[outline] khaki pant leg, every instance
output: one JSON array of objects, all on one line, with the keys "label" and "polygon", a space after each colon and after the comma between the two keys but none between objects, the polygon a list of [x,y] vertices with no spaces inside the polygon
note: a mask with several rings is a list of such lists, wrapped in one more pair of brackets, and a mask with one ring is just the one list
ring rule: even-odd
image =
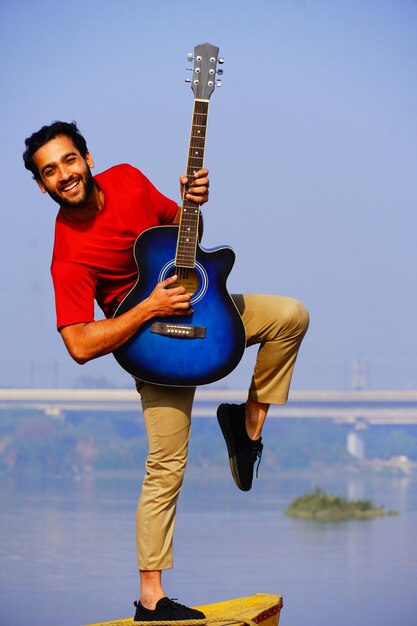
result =
[{"label": "khaki pant leg", "polygon": [[146,463],[146,471],[137,510],[137,521],[136,525],[138,564],[140,570],[162,570],[173,566],[172,546],[176,512],[176,505],[185,470],[191,421],[191,412],[195,388],[172,388],[138,382],[137,386],[141,398],[149,445],[149,453]]},{"label": "khaki pant leg", "polygon": [[289,297],[265,295],[240,294],[232,296],[242,317],[247,335],[247,346],[260,344],[249,392],[249,399],[268,404],[283,404],[287,401],[291,379],[298,351],[309,324],[309,314],[301,302]]}]

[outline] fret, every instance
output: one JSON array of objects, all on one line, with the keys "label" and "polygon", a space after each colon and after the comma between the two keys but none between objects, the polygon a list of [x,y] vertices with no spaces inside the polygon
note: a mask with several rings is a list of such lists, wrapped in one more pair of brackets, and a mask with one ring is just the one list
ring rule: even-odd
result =
[{"label": "fret", "polygon": [[[199,205],[191,202],[184,198],[182,205],[175,263],[177,268],[191,268],[195,267],[196,255],[196,250],[198,239],[198,229],[200,214],[200,209]],[[194,177],[194,172],[203,168],[208,114],[208,101],[203,101],[195,99],[192,120],[186,169],[186,175],[190,178]]]},{"label": "fret", "polygon": [[196,147],[200,147],[203,149],[204,149],[205,143],[205,138],[204,138],[200,136],[196,137],[191,137],[190,140],[190,148]]}]

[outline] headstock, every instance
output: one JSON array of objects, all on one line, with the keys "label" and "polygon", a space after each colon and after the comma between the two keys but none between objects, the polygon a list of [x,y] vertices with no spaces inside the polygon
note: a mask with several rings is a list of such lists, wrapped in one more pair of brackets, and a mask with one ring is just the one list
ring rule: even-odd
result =
[{"label": "headstock", "polygon": [[206,43],[195,46],[193,55],[190,53],[187,57],[189,61],[194,61],[194,68],[189,68],[193,73],[193,79],[186,79],[186,82],[191,83],[191,87],[194,93],[195,99],[202,100],[208,100],[216,87],[221,87],[221,80],[217,79],[216,74],[220,77],[223,73],[223,69],[217,69],[217,64],[223,64],[224,60],[218,58],[219,48],[208,43]]}]

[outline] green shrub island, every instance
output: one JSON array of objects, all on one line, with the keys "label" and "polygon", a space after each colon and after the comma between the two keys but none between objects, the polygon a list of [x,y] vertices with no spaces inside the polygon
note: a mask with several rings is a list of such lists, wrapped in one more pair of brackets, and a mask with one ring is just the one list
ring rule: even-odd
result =
[{"label": "green shrub island", "polygon": [[388,511],[382,506],[375,506],[368,500],[348,500],[338,496],[330,494],[317,487],[315,490],[293,500],[285,510],[286,515],[290,517],[308,520],[325,521],[363,520],[388,515],[397,515],[396,511]]}]

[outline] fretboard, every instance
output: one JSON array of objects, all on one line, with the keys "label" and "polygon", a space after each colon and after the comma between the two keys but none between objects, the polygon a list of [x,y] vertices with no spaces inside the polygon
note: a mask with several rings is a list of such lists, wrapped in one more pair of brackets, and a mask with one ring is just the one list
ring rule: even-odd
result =
[{"label": "fretboard", "polygon": [[[197,204],[186,199],[184,195],[181,211],[181,215],[177,245],[176,260],[176,267],[181,268],[194,268],[196,259],[196,248],[198,240],[198,230],[200,214],[200,206]],[[194,105],[186,171],[187,176],[191,182],[195,172],[203,168],[209,102],[205,100],[199,100],[195,99]]]}]

